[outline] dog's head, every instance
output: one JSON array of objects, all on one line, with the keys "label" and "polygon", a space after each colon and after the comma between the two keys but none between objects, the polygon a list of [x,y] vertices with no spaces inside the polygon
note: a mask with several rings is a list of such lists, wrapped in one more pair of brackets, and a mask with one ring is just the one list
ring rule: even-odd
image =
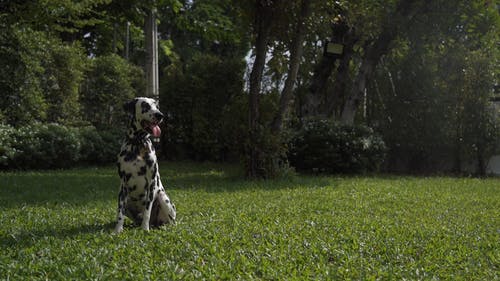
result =
[{"label": "dog's head", "polygon": [[143,131],[156,137],[159,137],[161,133],[159,126],[163,119],[164,115],[159,111],[157,103],[154,99],[144,97],[140,97],[134,99],[131,101],[124,104],[124,108],[126,112],[130,114],[132,117],[131,127],[134,133]]}]

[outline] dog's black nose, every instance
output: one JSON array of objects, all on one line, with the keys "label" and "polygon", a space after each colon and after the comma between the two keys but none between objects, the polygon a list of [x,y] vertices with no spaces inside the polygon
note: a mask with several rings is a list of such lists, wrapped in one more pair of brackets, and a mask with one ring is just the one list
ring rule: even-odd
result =
[{"label": "dog's black nose", "polygon": [[158,112],[154,114],[154,117],[157,119],[155,120],[161,121],[164,117],[164,115],[160,112]]}]

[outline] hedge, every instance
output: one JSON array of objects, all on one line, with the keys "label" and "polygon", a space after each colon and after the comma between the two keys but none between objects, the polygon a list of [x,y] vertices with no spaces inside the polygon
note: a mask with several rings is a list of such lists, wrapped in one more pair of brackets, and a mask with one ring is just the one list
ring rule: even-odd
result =
[{"label": "hedge", "polygon": [[119,149],[123,134],[121,130],[113,129],[110,131],[98,131],[94,126],[76,127],[71,127],[53,123],[49,124],[36,123],[36,124],[16,128],[6,125],[0,125],[0,169],[42,169],[71,167],[81,163],[88,164],[94,164],[113,163],[116,159],[116,155]]},{"label": "hedge", "polygon": [[314,120],[305,121],[300,129],[295,133],[290,142],[289,147],[289,153],[288,157],[291,165],[298,170],[314,172],[339,173],[357,173],[362,172],[377,171],[383,163],[387,149],[382,138],[369,127],[361,125],[346,125],[328,120]]}]

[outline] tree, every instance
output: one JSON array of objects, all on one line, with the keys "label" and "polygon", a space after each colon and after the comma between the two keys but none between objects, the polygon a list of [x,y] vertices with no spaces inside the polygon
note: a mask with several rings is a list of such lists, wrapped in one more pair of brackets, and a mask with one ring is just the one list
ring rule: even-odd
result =
[{"label": "tree", "polygon": [[344,104],[341,116],[341,121],[351,125],[354,121],[355,114],[361,99],[365,91],[367,81],[372,75],[381,57],[388,52],[392,42],[394,41],[400,32],[411,24],[415,15],[419,13],[425,3],[420,3],[423,1],[411,0],[400,0],[392,13],[387,16],[382,25],[382,31],[373,42],[365,42],[365,46],[362,61],[355,79],[353,83],[352,88]]},{"label": "tree", "polygon": [[145,81],[142,69],[137,66],[131,64],[122,58],[115,54],[97,57],[91,60],[89,69],[86,73],[86,78],[83,84],[80,102],[83,108],[83,117],[95,126],[99,128],[103,127],[107,128],[115,126],[126,125],[127,119],[126,114],[122,109],[122,105],[134,97],[139,96],[145,87]]},{"label": "tree", "polygon": [[228,112],[236,100],[240,100],[243,89],[243,81],[244,61],[239,58],[218,57],[212,54],[198,54],[183,68],[170,68],[164,79],[161,91],[162,110],[168,116],[166,133],[163,142],[164,151],[169,151],[165,156],[171,159],[177,159],[185,157],[201,161],[223,161],[236,156],[241,144],[232,139],[233,134],[241,135],[245,133],[239,129],[231,131],[227,129],[239,120],[237,113],[227,116]]},{"label": "tree", "polygon": [[291,42],[290,51],[289,67],[286,80],[280,98],[279,108],[272,122],[271,127],[272,131],[276,134],[281,131],[283,124],[283,120],[288,111],[292,97],[292,93],[296,80],[299,69],[299,67],[303,53],[303,45],[306,29],[305,25],[309,15],[310,14],[311,4],[309,0],[302,0],[300,3],[300,12],[296,24],[294,35]]},{"label": "tree", "polygon": [[93,9],[102,4],[102,0],[88,1],[79,5],[75,5],[70,1],[10,1],[1,3],[0,26],[0,44],[3,46],[0,51],[0,58],[4,66],[4,72],[0,84],[5,97],[0,103],[0,113],[4,122],[15,125],[19,125],[37,121],[59,122],[63,123],[78,121],[80,117],[78,98],[78,92],[85,68],[85,57],[79,43],[73,40],[71,35],[77,33],[79,29],[94,24],[95,19],[90,16]]},{"label": "tree", "polygon": [[5,27],[0,38],[0,43],[3,47],[0,51],[0,59],[3,63],[2,74],[0,81],[0,89],[5,95],[0,104],[0,115],[5,123],[16,125],[20,125],[37,121],[41,122],[45,121],[65,123],[78,121],[80,116],[78,98],[80,85],[86,65],[83,51],[77,43],[64,43],[59,39],[42,32],[28,28],[14,25],[9,27]]},{"label": "tree", "polygon": [[[168,159],[178,159],[187,158],[201,160],[221,161],[236,158],[239,154],[243,142],[234,140],[233,135],[242,136],[248,134],[247,130],[240,130],[239,124],[248,124],[248,114],[244,115],[243,121],[239,122],[237,131],[227,129],[239,119],[240,115],[228,117],[228,113],[235,104],[241,101],[243,89],[243,75],[245,68],[245,57],[249,51],[248,30],[243,24],[246,18],[242,16],[238,5],[231,0],[199,0],[184,3],[179,13],[173,14],[170,10],[159,9],[159,28],[161,32],[159,41],[160,81],[161,107],[167,117],[166,124],[168,128],[162,143]],[[236,112],[247,111],[247,107]]]},{"label": "tree", "polygon": [[[345,9],[340,4],[335,4],[328,13],[334,15],[333,20],[322,23],[330,27],[330,33],[328,41],[334,41],[343,45],[343,53],[341,57],[325,54],[322,55],[319,61],[314,68],[314,75],[311,77],[306,104],[304,106],[305,116],[330,116],[334,114],[335,103],[342,102],[345,89],[349,76],[350,66],[354,45],[359,39],[352,24],[348,22]],[[337,60],[340,60],[337,70],[338,74],[335,81],[335,89],[331,91],[334,94],[327,98],[325,96],[329,79],[336,66]],[[324,40],[322,41],[323,49],[328,42]],[[323,18],[320,16],[315,16],[315,18]]]},{"label": "tree", "polygon": [[[368,114],[367,121],[376,126],[383,132],[384,138],[390,149],[388,162],[395,166],[389,167],[415,172],[452,171],[462,173],[467,163],[474,163],[478,174],[484,173],[485,162],[494,151],[494,142],[498,140],[495,129],[498,124],[490,109],[488,99],[492,95],[498,71],[494,67],[498,58],[498,51],[494,44],[498,39],[499,17],[496,7],[485,5],[483,1],[453,3],[445,2],[428,4],[427,9],[435,12],[421,14],[407,32],[401,33],[392,48],[377,69],[372,80],[368,85]],[[451,15],[444,18],[443,14]]]},{"label": "tree", "polygon": [[262,156],[258,146],[258,140],[260,132],[259,123],[259,103],[262,79],[270,36],[273,13],[277,8],[279,1],[272,1],[256,0],[255,5],[255,20],[254,24],[255,44],[255,58],[250,75],[249,92],[249,161],[247,171],[247,176],[251,178],[260,177],[262,172],[260,166]]}]

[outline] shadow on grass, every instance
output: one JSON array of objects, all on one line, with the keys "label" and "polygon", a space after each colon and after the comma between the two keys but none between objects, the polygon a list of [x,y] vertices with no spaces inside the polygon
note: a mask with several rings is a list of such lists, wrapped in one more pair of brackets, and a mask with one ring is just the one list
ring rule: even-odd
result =
[{"label": "shadow on grass", "polygon": [[118,178],[109,174],[93,174],[71,170],[66,171],[28,172],[5,173],[0,176],[0,208],[11,208],[23,206],[39,205],[44,204],[55,205],[63,203],[67,203],[73,205],[84,205],[90,202],[104,202],[116,197],[119,182]]},{"label": "shadow on grass", "polygon": [[288,176],[283,178],[268,180],[247,180],[241,177],[233,176],[224,176],[195,174],[190,175],[174,177],[166,180],[162,178],[163,182],[167,189],[177,190],[182,189],[198,190],[208,192],[236,192],[244,190],[260,189],[261,190],[291,189],[306,186],[313,188],[316,187],[322,187],[335,185],[336,180],[324,177],[318,177]]},{"label": "shadow on grass", "polygon": [[[5,208],[9,209],[26,206],[69,204],[73,206],[80,206],[92,203],[116,202],[119,186],[119,179],[114,169],[110,168],[87,168],[78,169],[51,171],[27,172],[13,172],[0,174],[0,209]],[[163,162],[159,164],[163,183],[167,190],[195,190],[199,190],[207,192],[233,192],[248,189],[270,189],[295,188],[300,186],[319,187],[330,185],[335,185],[336,179],[331,177],[303,176],[292,175],[278,179],[268,180],[246,180],[240,168],[236,165],[205,163],[198,164],[188,163]]]},{"label": "shadow on grass", "polygon": [[243,190],[254,189],[273,190],[287,188],[295,188],[303,186],[316,187],[320,187],[336,185],[339,178],[325,175],[298,175],[291,173],[288,175],[274,179],[262,179],[250,180],[245,178],[241,165],[236,164],[203,163],[179,162],[161,162],[160,167],[162,181],[167,190],[170,189],[176,190],[180,189],[199,190],[207,192],[235,192]]},{"label": "shadow on grass", "polygon": [[36,244],[41,240],[47,238],[54,238],[63,240],[66,239],[72,239],[76,237],[88,234],[111,234],[115,224],[115,222],[111,222],[104,224],[90,224],[74,226],[63,225],[63,227],[57,228],[48,228],[29,231],[24,231],[20,233],[11,233],[7,236],[0,236],[0,247],[5,248],[27,248]]},{"label": "shadow on grass", "polygon": [[[68,170],[31,172],[12,172],[0,174],[0,212],[7,212],[11,209],[19,210],[25,207],[35,207],[54,208],[63,212],[66,205],[73,209],[85,208],[90,204],[99,204],[98,208],[109,208],[115,211],[119,180],[114,170],[110,168],[102,169],[89,168]],[[246,180],[237,167],[221,164],[211,164],[161,163],[160,167],[163,183],[173,198],[184,190],[206,192],[234,192],[251,189],[269,190],[284,189],[291,189],[303,186],[312,188],[336,185],[336,178],[291,175],[287,177],[273,180]],[[55,227],[45,225],[39,228],[27,229],[19,231],[8,231],[0,237],[0,247],[22,248],[29,247],[46,238],[65,239],[87,234],[96,235],[103,233],[107,234],[111,233],[115,222],[111,216],[109,222],[102,224],[97,223],[90,218],[76,225],[62,221]]]}]

